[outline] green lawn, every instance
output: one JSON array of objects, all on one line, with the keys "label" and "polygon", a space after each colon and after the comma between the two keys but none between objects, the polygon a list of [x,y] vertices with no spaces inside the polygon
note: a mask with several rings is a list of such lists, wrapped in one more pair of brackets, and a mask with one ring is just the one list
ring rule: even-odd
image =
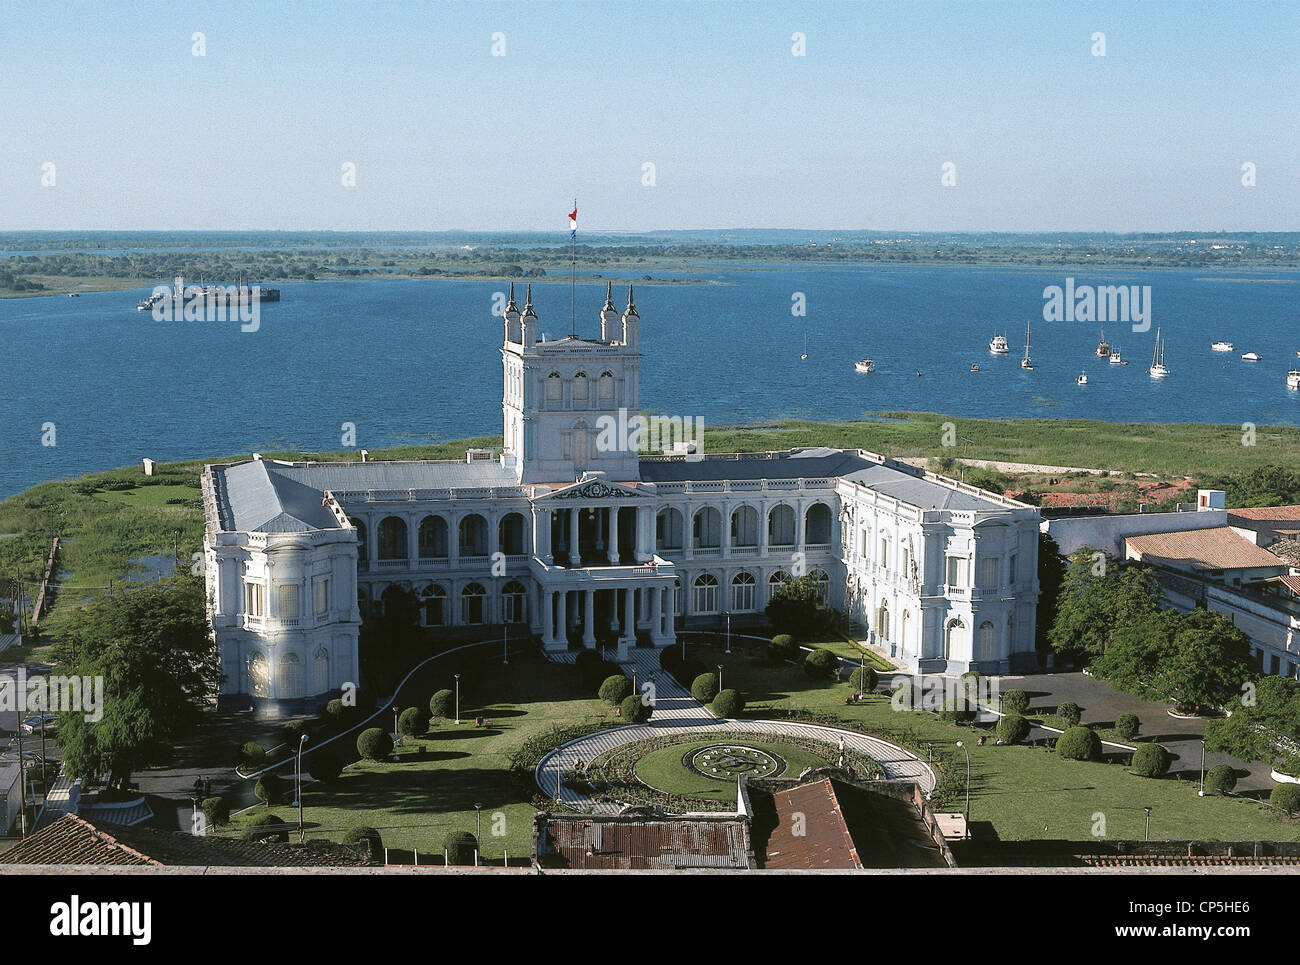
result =
[{"label": "green lawn", "polygon": [[[1088,839],[1100,814],[1105,816],[1105,838],[1137,838],[1144,834],[1145,806],[1152,806],[1152,838],[1223,840],[1300,840],[1300,821],[1286,820],[1262,804],[1243,798],[1197,797],[1197,781],[1139,778],[1119,764],[1066,761],[1043,749],[1021,746],[975,745],[975,738],[989,731],[943,723],[935,714],[895,710],[884,694],[853,705],[843,704],[850,685],[812,680],[794,664],[771,666],[757,647],[734,652],[730,657],[720,656],[721,647],[687,646],[708,665],[722,661],[726,686],[740,688],[747,702],[744,717],[762,718],[773,709],[797,709],[859,722],[886,738],[902,735],[919,742],[934,741],[937,754],[952,763],[964,788],[965,757],[954,741],[963,739],[971,753],[972,823],[989,822],[1001,839],[1057,838]],[[961,810],[961,800],[947,804],[950,810]]]},{"label": "green lawn", "polygon": [[[616,726],[611,706],[586,696],[573,666],[551,664],[535,653],[515,655],[507,668],[501,665],[499,656],[466,658],[459,654],[437,659],[403,690],[401,705],[426,704],[433,691],[455,685],[451,674],[462,671],[462,725],[448,721],[436,722],[425,736],[403,739],[398,754],[425,746],[426,756],[381,763],[358,762],[345,769],[339,780],[330,786],[312,784],[304,791],[304,816],[309,836],[339,840],[352,826],[376,827],[386,847],[441,854],[444,838],[450,831],[475,831],[475,803],[482,803],[483,857],[498,860],[506,849],[513,856],[530,855],[533,808],[508,773],[512,755],[526,739],[555,727],[604,719]],[[296,826],[297,810],[285,806],[276,808],[257,807],[236,817],[237,825],[268,810]],[[473,722],[476,715],[483,715],[493,726],[479,729]]]},{"label": "green lawn", "polygon": [[[691,772],[683,764],[684,755],[719,742],[715,739],[684,743],[651,751],[635,764],[635,773],[639,779],[652,787],[670,794],[727,802],[734,806],[736,798],[736,787],[734,781],[720,781]],[[746,737],[743,744],[777,755],[787,762],[783,777],[798,776],[805,768],[832,766],[834,761],[784,743],[752,740]]]},{"label": "green lawn", "polygon": [[858,662],[865,660],[866,666],[874,668],[879,672],[896,672],[897,668],[881,657],[873,652],[860,647],[857,643],[845,638],[834,637],[821,640],[799,641],[802,646],[826,649],[839,656]]}]

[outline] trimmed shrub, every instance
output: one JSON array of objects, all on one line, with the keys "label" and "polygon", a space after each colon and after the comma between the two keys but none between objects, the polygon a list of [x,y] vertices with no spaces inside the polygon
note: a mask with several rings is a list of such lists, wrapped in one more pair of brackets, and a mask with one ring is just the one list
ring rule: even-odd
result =
[{"label": "trimmed shrub", "polygon": [[1140,720],[1137,715],[1130,713],[1123,713],[1117,716],[1115,723],[1115,729],[1120,738],[1127,741],[1134,739],[1137,735],[1140,729]]},{"label": "trimmed shrub", "polygon": [[304,735],[310,736],[309,721],[298,719],[284,723],[282,730],[282,739],[288,750],[296,753],[300,739]]},{"label": "trimmed shrub", "polygon": [[[241,836],[245,841],[266,841],[271,840],[281,843],[288,843],[288,827],[284,821],[274,814],[264,813],[251,820],[246,826]],[[279,833],[271,833],[276,828],[280,829]]]},{"label": "trimmed shrub", "polygon": [[1204,787],[1206,794],[1212,794],[1225,795],[1230,793],[1235,789],[1237,778],[1233,768],[1229,765],[1220,764],[1212,767],[1206,773]]},{"label": "trimmed shrub", "polygon": [[643,723],[650,718],[652,708],[643,702],[641,696],[636,694],[632,694],[623,699],[620,705],[621,718],[628,723]]},{"label": "trimmed shrub", "polygon": [[731,687],[719,692],[712,702],[712,711],[717,717],[729,719],[734,718],[744,709],[744,701],[740,693]]},{"label": "trimmed shrub", "polygon": [[778,634],[772,638],[767,647],[768,658],[775,662],[781,662],[795,659],[799,653],[798,646],[793,636],[789,634]]},{"label": "trimmed shrub", "polygon": [[849,682],[855,692],[870,693],[874,691],[878,684],[878,675],[872,667],[860,667],[851,673]]},{"label": "trimmed shrub", "polygon": [[1011,689],[1002,694],[1001,701],[1001,710],[1008,715],[1023,716],[1028,712],[1030,701],[1026,692],[1021,689]]},{"label": "trimmed shrub", "polygon": [[941,720],[953,723],[965,723],[973,720],[976,712],[974,704],[966,699],[962,694],[945,700],[939,715]]},{"label": "trimmed shrub", "polygon": [[691,686],[691,692],[695,699],[706,704],[711,702],[718,694],[719,690],[717,673],[706,672],[696,677]]},{"label": "trimmed shrub", "polygon": [[266,760],[266,751],[261,745],[255,742],[247,742],[240,747],[239,754],[240,764],[248,768],[257,769],[264,765]]},{"label": "trimmed shrub", "polygon": [[1095,733],[1091,728],[1082,726],[1072,726],[1063,733],[1056,743],[1056,750],[1059,755],[1067,759],[1084,761],[1092,759],[1098,754],[1100,743]]},{"label": "trimmed shrub", "polygon": [[625,675],[619,673],[607,677],[600,686],[598,693],[600,699],[612,705],[618,706],[628,696],[632,694],[632,683]]},{"label": "trimmed shrub", "polygon": [[229,823],[229,805],[222,796],[213,796],[203,800],[201,806],[206,824],[210,827],[217,827]]},{"label": "trimmed shrub", "polygon": [[371,859],[383,859],[383,846],[381,837],[378,831],[372,827],[362,826],[353,828],[346,832],[342,840],[343,844],[353,844],[365,842],[369,845],[369,851]]},{"label": "trimmed shrub", "polygon": [[398,729],[401,734],[407,736],[415,736],[426,733],[429,727],[430,719],[429,714],[420,707],[409,707],[401,712],[398,719]]},{"label": "trimmed shrub", "polygon": [[312,778],[323,783],[330,783],[338,779],[342,769],[342,763],[339,758],[329,751],[318,751],[309,757],[307,769]]},{"label": "trimmed shrub", "polygon": [[1168,750],[1160,744],[1154,743],[1141,743],[1133,754],[1131,766],[1133,773],[1139,776],[1151,778],[1164,775],[1169,769],[1172,759]]},{"label": "trimmed shrub", "polygon": [[390,735],[380,728],[374,727],[365,730],[358,736],[356,744],[358,752],[363,759],[374,761],[381,761],[387,759],[392,752],[393,747]]},{"label": "trimmed shrub", "polygon": [[1003,717],[998,721],[996,729],[997,737],[1005,744],[1018,744],[1028,736],[1030,729],[1029,722],[1021,715],[1008,715]]},{"label": "trimmed shrub", "polygon": [[447,854],[447,862],[449,866],[468,866],[473,864],[475,855],[478,845],[474,835],[466,831],[450,832],[444,840],[444,848]]},{"label": "trimmed shrub", "polygon": [[348,709],[341,699],[336,698],[328,701],[324,708],[322,717],[327,726],[333,728],[339,728],[344,724]]},{"label": "trimmed shrub", "polygon": [[450,689],[441,689],[433,694],[429,702],[429,710],[432,717],[446,719],[454,719],[455,711],[455,692]]},{"label": "trimmed shrub", "polygon": [[1275,786],[1270,793],[1270,804],[1275,807],[1291,815],[1300,814],[1300,785],[1288,783],[1283,783]]},{"label": "trimmed shrub", "polygon": [[816,678],[825,678],[830,676],[838,670],[839,664],[839,658],[829,650],[822,648],[815,648],[804,658],[804,670],[810,676]]},{"label": "trimmed shrub", "polygon": [[1081,721],[1081,711],[1077,703],[1070,701],[1065,701],[1058,705],[1056,712],[1056,716],[1060,718],[1071,728],[1078,726]]},{"label": "trimmed shrub", "polygon": [[284,793],[284,781],[276,774],[269,772],[262,775],[255,784],[254,790],[255,796],[269,807],[280,804]]}]

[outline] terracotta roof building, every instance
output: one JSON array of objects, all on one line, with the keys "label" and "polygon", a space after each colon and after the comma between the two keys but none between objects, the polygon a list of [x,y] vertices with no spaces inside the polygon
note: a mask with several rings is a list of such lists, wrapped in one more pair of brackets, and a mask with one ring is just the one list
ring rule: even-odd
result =
[{"label": "terracotta roof building", "polygon": [[747,819],[739,814],[660,816],[639,809],[617,816],[538,813],[534,821],[533,852],[538,865],[550,869],[616,870],[674,870],[697,869],[743,870],[755,867]]},{"label": "terracotta roof building", "polygon": [[1126,558],[1138,560],[1158,566],[1216,575],[1229,571],[1239,571],[1226,581],[1235,582],[1280,574],[1285,565],[1275,556],[1229,527],[1214,527],[1125,537]]},{"label": "terracotta roof building", "polygon": [[55,866],[150,866],[295,867],[364,867],[372,864],[366,845],[342,845],[314,840],[305,844],[263,843],[216,836],[198,836],[143,827],[125,827],[67,814],[0,855],[0,865]]}]

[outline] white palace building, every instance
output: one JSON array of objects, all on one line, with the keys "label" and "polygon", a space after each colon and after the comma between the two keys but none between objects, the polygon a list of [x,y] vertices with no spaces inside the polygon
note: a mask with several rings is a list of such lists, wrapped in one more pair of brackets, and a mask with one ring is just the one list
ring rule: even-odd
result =
[{"label": "white palace building", "polygon": [[296,701],[319,702],[358,678],[358,631],[364,611],[382,608],[395,591],[415,598],[421,624],[455,634],[488,633],[508,622],[528,631],[544,648],[669,646],[680,628],[759,619],[775,588],[795,575],[812,573],[828,598],[876,645],[914,671],[1003,673],[1034,664],[1039,514],[1036,508],[863,451],[820,448],[751,454],[703,454],[697,449],[645,455],[635,434],[618,432],[640,408],[641,322],[631,294],[621,315],[608,297],[600,315],[600,338],[543,338],[529,293],[521,312],[512,291],[503,317],[503,451],[471,450],[463,461],[246,462],[206,467],[203,478],[208,605],[224,676],[222,702],[275,707]]}]

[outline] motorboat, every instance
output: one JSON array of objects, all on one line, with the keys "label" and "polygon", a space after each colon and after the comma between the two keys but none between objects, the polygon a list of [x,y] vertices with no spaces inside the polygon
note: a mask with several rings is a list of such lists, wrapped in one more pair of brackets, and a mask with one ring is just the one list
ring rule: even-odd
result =
[{"label": "motorboat", "polygon": [[989,350],[991,354],[1000,355],[1005,355],[1010,353],[1010,347],[1008,342],[1004,335],[998,334],[993,337],[989,343]]},{"label": "motorboat", "polygon": [[855,371],[861,373],[872,373],[875,369],[874,361],[870,359],[865,359],[855,362]]},{"label": "motorboat", "polygon": [[1241,355],[1242,360],[1254,362],[1261,361],[1262,357],[1257,353],[1253,352],[1249,352]]},{"label": "motorboat", "polygon": [[1087,374],[1082,372],[1076,379],[1076,384],[1081,385],[1087,385],[1089,380]]},{"label": "motorboat", "polygon": [[1112,348],[1109,354],[1109,364],[1127,364],[1123,359],[1120,350]]},{"label": "motorboat", "polygon": [[1220,352],[1231,352],[1235,348],[1231,342],[1221,340],[1213,343],[1211,347],[1213,351]]}]

